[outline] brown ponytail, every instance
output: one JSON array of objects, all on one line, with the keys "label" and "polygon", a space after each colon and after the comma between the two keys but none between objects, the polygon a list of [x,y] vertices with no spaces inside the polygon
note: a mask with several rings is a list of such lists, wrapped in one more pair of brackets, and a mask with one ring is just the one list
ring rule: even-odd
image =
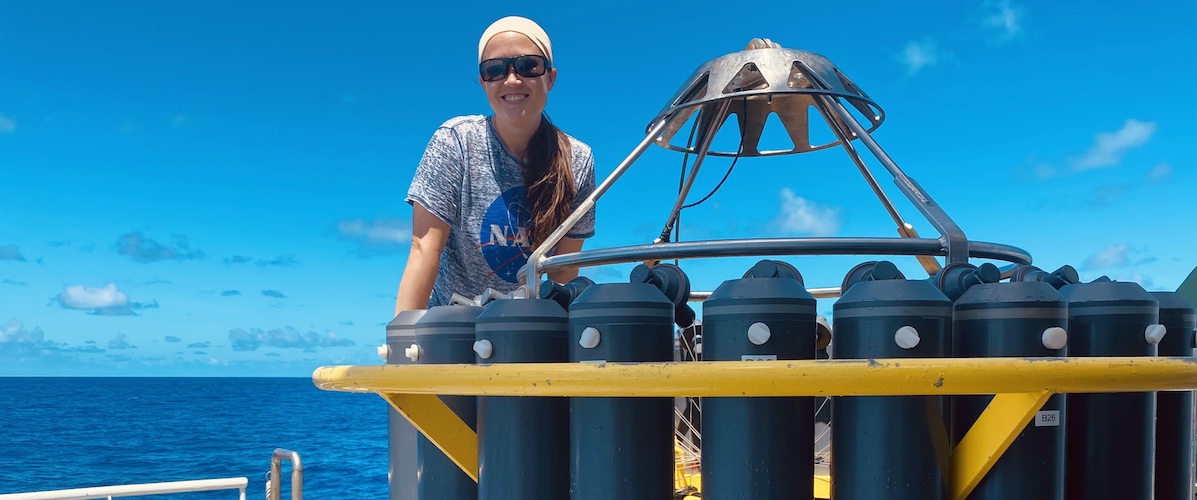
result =
[{"label": "brown ponytail", "polygon": [[527,164],[524,174],[524,180],[529,208],[532,217],[530,230],[533,241],[538,245],[546,240],[551,233],[566,220],[572,211],[574,199],[577,192],[572,169],[572,149],[567,136],[553,125],[546,115],[542,115],[541,124],[530,140],[526,152]]}]

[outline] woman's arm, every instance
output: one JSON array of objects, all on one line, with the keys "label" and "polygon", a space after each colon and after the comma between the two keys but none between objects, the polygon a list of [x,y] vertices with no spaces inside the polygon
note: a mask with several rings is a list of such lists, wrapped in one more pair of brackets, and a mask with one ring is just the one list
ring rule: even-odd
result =
[{"label": "woman's arm", "polygon": [[[596,189],[593,157],[590,148],[579,142],[573,152],[576,153],[572,165],[576,167],[574,173],[577,191],[573,201],[572,209],[577,210],[580,206]],[[558,243],[554,249],[553,255],[562,255],[581,251],[585,239],[594,235],[595,219],[595,207],[592,206],[589,211],[578,220],[564,238]],[[552,272],[548,274],[548,278],[558,283],[565,283],[577,277],[579,273],[577,269]]]},{"label": "woman's arm", "polygon": [[[553,255],[561,255],[579,252],[582,248],[584,240],[565,237],[555,247]],[[568,270],[562,270],[549,273],[548,277],[555,282],[560,283],[565,283],[577,277],[578,273],[578,269],[572,269]]]},{"label": "woman's arm", "polygon": [[419,203],[413,203],[412,235],[411,250],[400,282],[395,309],[395,314],[405,310],[414,310],[426,308],[435,280],[439,265],[440,256],[447,242],[450,226],[427,210]]}]

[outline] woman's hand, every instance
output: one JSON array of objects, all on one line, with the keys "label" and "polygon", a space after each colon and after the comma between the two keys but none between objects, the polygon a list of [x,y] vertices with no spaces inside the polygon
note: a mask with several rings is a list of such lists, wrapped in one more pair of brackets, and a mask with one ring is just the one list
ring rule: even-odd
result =
[{"label": "woman's hand", "polygon": [[[561,255],[579,252],[582,248],[584,240],[580,239],[567,238],[563,239],[555,246],[553,255]],[[548,274],[548,278],[558,283],[565,283],[577,277],[579,269],[575,269],[554,271]]]}]

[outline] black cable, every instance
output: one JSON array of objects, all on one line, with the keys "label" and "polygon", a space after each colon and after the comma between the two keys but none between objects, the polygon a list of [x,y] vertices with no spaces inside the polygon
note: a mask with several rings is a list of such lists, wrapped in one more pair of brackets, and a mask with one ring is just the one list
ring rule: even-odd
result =
[{"label": "black cable", "polygon": [[[691,208],[697,206],[711,198],[721,187],[730,175],[743,151],[744,139],[744,134],[741,132],[741,140],[736,153],[731,164],[720,181],[710,192],[697,202],[682,206],[681,209]],[[743,99],[744,106],[743,112],[745,124],[747,122],[747,99]],[[679,216],[680,218],[680,209]]]},{"label": "black cable", "polygon": [[[678,212],[666,225],[659,237],[662,242],[670,242],[670,232],[674,234],[673,241],[680,241],[680,219],[682,210],[695,207],[710,199],[722,186],[729,177],[737,163],[743,151],[744,141],[744,134],[741,132],[741,139],[736,153],[727,171],[714,188],[707,194],[696,202],[684,205],[679,208]],[[685,182],[685,176],[688,159],[697,127],[700,120],[696,118],[691,129],[681,167],[679,182],[679,196],[681,195]],[[742,116],[747,124],[747,99],[742,99],[743,107]]]},{"label": "black cable", "polygon": [[[692,147],[699,120],[696,118],[694,123],[691,128],[686,147],[686,152],[683,158],[683,162],[680,170],[678,195],[681,196],[684,184],[689,153],[689,149]],[[673,241],[680,241],[681,213],[680,207],[673,223]],[[675,265],[680,265],[679,259],[675,259]]]},{"label": "black cable", "polygon": [[[692,125],[690,133],[687,141],[680,172],[678,194],[680,197],[684,187],[686,170],[688,164],[689,150],[692,146],[697,127],[700,120],[696,118]],[[670,232],[675,232],[674,241],[677,241],[680,236],[680,208],[679,213],[672,219],[668,221],[659,236],[659,240],[663,242],[670,242]]]},{"label": "black cable", "polygon": [[[738,160],[740,152],[737,153],[728,169],[723,177],[715,187],[708,194],[698,201],[694,203],[682,206],[681,209],[691,208],[697,206],[706,201],[716,193],[728,178]],[[679,212],[679,219],[680,217],[680,210]]]}]

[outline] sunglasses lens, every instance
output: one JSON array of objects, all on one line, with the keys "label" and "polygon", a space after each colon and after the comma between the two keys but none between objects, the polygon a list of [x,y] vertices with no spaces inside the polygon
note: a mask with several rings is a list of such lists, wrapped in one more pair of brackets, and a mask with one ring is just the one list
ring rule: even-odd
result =
[{"label": "sunglasses lens", "polygon": [[529,55],[527,56],[521,56],[515,59],[514,66],[516,73],[523,77],[536,77],[544,75],[546,70],[543,57]]},{"label": "sunglasses lens", "polygon": [[502,80],[507,74],[507,61],[500,59],[492,59],[481,62],[480,66],[480,72],[481,78],[485,81],[495,81]]},{"label": "sunglasses lens", "polygon": [[504,80],[507,76],[509,67],[514,68],[517,75],[527,78],[543,76],[547,70],[546,59],[541,56],[533,55],[525,55],[512,58],[499,58],[484,60],[479,66],[481,78],[485,81],[492,82]]}]

